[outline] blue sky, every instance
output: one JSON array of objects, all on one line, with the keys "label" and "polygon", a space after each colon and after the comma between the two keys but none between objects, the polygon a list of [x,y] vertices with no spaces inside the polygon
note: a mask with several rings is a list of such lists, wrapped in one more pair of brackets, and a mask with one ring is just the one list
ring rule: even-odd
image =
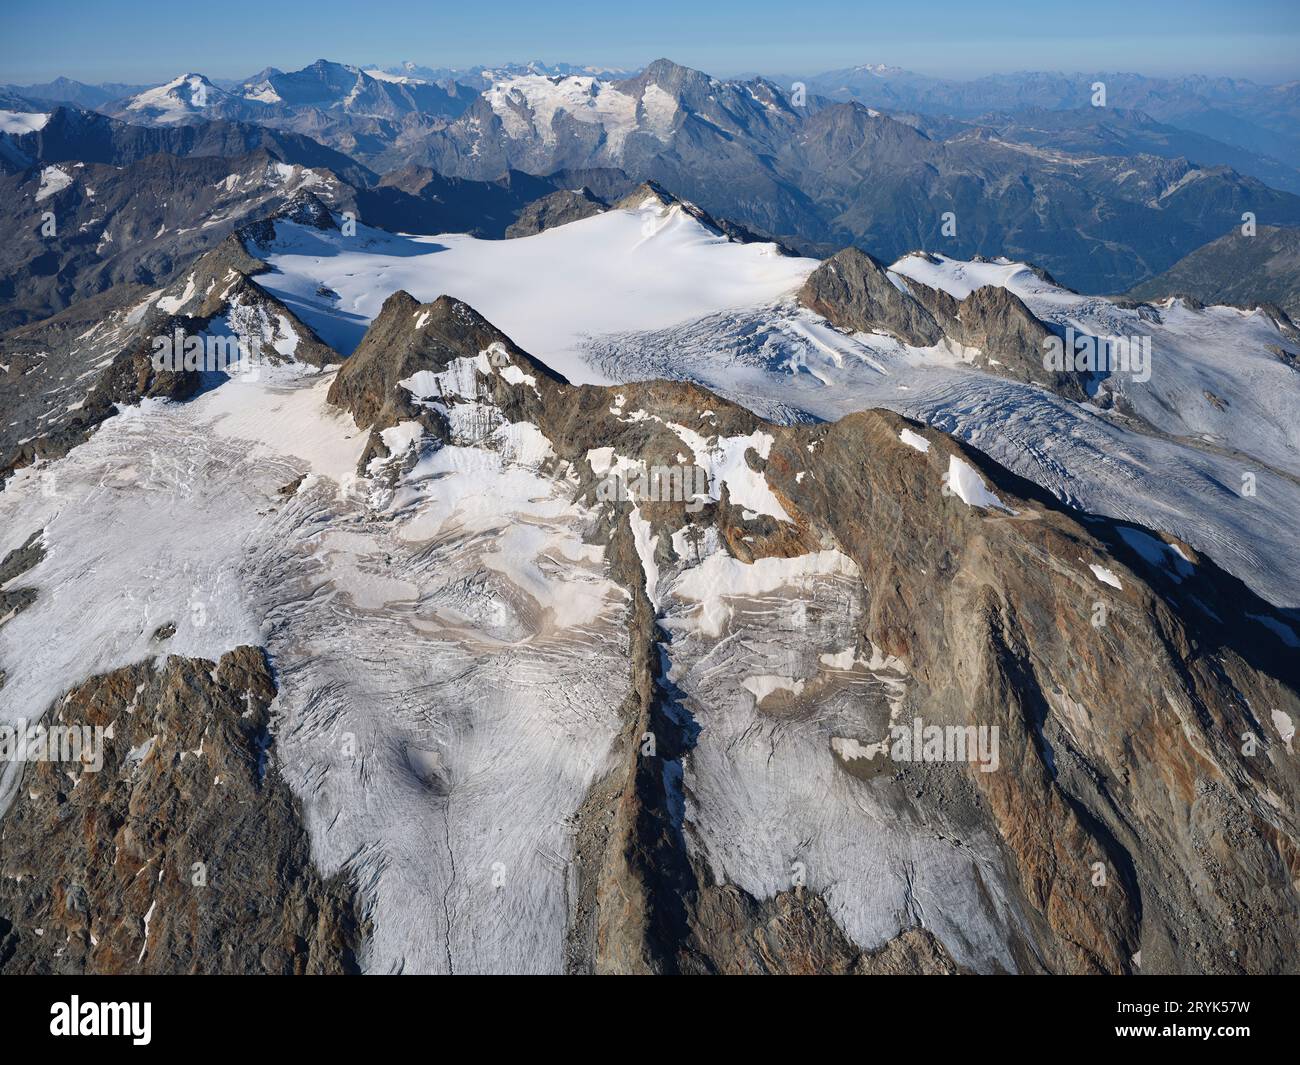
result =
[{"label": "blue sky", "polygon": [[214,77],[243,77],[270,65],[293,70],[319,57],[385,65],[407,59],[434,67],[536,59],[635,67],[661,55],[713,73],[805,74],[868,62],[883,62],[941,76],[966,77],[1008,70],[1124,70],[1157,75],[1199,73],[1286,82],[1300,77],[1300,3],[1295,0],[1106,0],[1011,2],[992,0],[745,0],[657,0],[648,4],[587,0],[457,0],[453,3],[406,0],[177,0],[166,4],[140,0],[1,0],[0,5],[0,83],[30,83],[62,74],[87,81],[158,82],[191,68]]}]

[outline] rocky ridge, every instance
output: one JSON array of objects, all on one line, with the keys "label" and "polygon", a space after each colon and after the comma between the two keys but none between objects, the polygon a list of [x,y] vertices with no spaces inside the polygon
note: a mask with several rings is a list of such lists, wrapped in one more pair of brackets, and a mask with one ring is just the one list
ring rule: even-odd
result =
[{"label": "rocky ridge", "polygon": [[[192,396],[205,380],[202,370],[155,365],[158,339],[216,334],[240,339],[253,358],[270,363],[292,362],[319,369],[341,359],[287,307],[253,280],[268,267],[248,254],[244,242],[263,230],[255,223],[230,237],[194,262],[192,269],[170,286],[141,295],[140,289],[116,294],[106,316],[98,306],[77,304],[62,316],[0,337],[0,353],[20,385],[10,404],[16,425],[0,433],[0,481],[35,460],[59,458],[123,406],[145,398],[184,399]],[[289,201],[270,217],[335,226],[331,214],[319,198],[306,191]]]},{"label": "rocky ridge", "polygon": [[812,272],[798,296],[800,302],[846,331],[885,332],[914,347],[929,347],[947,338],[961,347],[975,349],[972,362],[981,369],[1010,379],[1040,384],[1065,397],[1080,400],[1087,398],[1085,378],[1077,373],[1053,371],[1044,367],[1045,342],[1055,331],[1032,314],[1017,295],[1000,286],[975,288],[963,301],[912,279],[891,274],[885,265],[853,246],[837,253]]},{"label": "rocky ridge", "polygon": [[[1276,723],[1300,713],[1294,659],[1281,635],[1292,624],[1201,555],[1149,531],[1076,513],[952,439],[877,410],[816,427],[777,427],[686,383],[647,382],[614,388],[574,387],[548,374],[469,309],[447,298],[422,306],[400,292],[384,308],[368,360],[344,368],[330,396],[376,432],[422,418],[426,448],[482,440],[483,425],[528,421],[578,474],[577,490],[594,503],[605,461],[661,466],[688,460],[712,469],[709,497],[694,514],[683,502],[637,498],[609,505],[598,531],[618,581],[632,593],[632,689],[616,772],[591,793],[578,830],[582,891],[569,966],[583,971],[791,971],[871,967],[834,927],[845,915],[828,883],[762,899],[719,873],[719,840],[708,827],[709,800],[753,769],[710,746],[737,714],[774,744],[771,757],[814,757],[784,733],[783,722],[839,722],[820,749],[833,767],[828,787],[849,789],[902,825],[928,825],[954,862],[967,846],[1000,904],[976,904],[978,921],[1002,921],[1003,951],[985,955],[936,920],[905,919],[888,951],[906,969],[966,967],[1068,972],[1292,971],[1297,930],[1297,826],[1291,813],[1300,777]],[[795,672],[762,697],[740,696],[741,662],[719,680],[701,667],[728,638],[762,646],[773,636],[744,606],[744,583],[778,562],[817,568],[833,555],[849,583],[842,620],[785,631]],[[892,723],[914,717],[946,725],[998,727],[1002,740],[1001,769],[876,761],[861,754]],[[854,647],[844,665],[905,687],[903,699],[848,703],[811,650]],[[771,494],[762,513],[748,473],[718,461],[733,445]],[[717,593],[733,605],[714,629],[705,579],[724,579]],[[761,932],[779,917],[804,929],[787,940]],[[634,741],[652,733],[659,753],[646,759]],[[797,601],[800,580],[776,581]]]},{"label": "rocky ridge", "polygon": [[216,662],[165,656],[89,679],[62,698],[43,718],[45,726],[105,729],[101,764],[34,762],[26,769],[18,798],[0,822],[0,973],[216,973],[321,974],[353,972],[366,921],[356,908],[355,886],[342,877],[324,881],[314,870],[298,806],[276,768],[269,710],[276,684],[261,650],[241,646]]}]

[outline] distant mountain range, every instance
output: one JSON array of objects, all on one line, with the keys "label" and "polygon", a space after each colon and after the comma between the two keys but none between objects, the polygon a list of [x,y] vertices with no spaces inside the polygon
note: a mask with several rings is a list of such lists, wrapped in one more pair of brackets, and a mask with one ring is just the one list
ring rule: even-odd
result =
[{"label": "distant mountain range", "polygon": [[[815,95],[801,101],[769,81],[726,82],[661,59],[631,79],[516,77],[499,81],[445,128],[430,131],[413,156],[443,173],[482,179],[511,167],[540,174],[561,168],[604,166],[660,182],[713,212],[779,238],[804,252],[821,254],[852,242],[886,258],[920,247],[943,247],[956,256],[1007,255],[1040,263],[1070,286],[1086,291],[1121,291],[1220,234],[1249,210],[1273,224],[1300,225],[1300,199],[1223,165],[1200,165],[1178,155],[1178,137],[1130,114],[1096,116],[1105,128],[1089,130],[1086,113],[1063,121],[1062,148],[1031,123],[1004,123],[1005,131],[970,122],[938,127],[913,119],[901,120],[856,102],[834,103]],[[1217,145],[1211,156],[1230,159],[1236,150]]]},{"label": "distant mountain range", "polygon": [[1118,72],[1073,73],[1029,72],[993,75],[965,81],[930,77],[892,67],[867,65],[814,75],[804,78],[810,91],[841,101],[853,100],[882,109],[975,117],[991,112],[1030,109],[1070,110],[1090,105],[1096,82],[1106,85],[1106,107],[1139,110],[1162,122],[1283,160],[1294,167],[1300,164],[1300,82],[1264,86],[1245,79],[1203,77],[1161,78]]},{"label": "distant mountain range", "polygon": [[207,119],[215,117],[272,124],[288,122],[308,111],[335,112],[360,118],[398,119],[411,114],[454,116],[464,110],[472,93],[464,89],[459,96],[434,83],[382,74],[376,76],[351,66],[321,60],[302,70],[288,73],[270,69],[227,91],[200,74],[186,73],[165,84],[102,106],[101,110],[120,118],[163,124]]},{"label": "distant mountain range", "polygon": [[[266,126],[223,120],[142,126],[62,105],[21,131],[0,136],[0,331],[60,312],[72,303],[124,284],[164,284],[193,256],[216,245],[234,229],[308,188],[336,209],[396,231],[463,232],[502,239],[527,206],[563,189],[590,188],[601,200],[615,200],[636,184],[619,170],[560,171],[543,178],[512,170],[488,182],[444,176],[426,167],[408,166],[380,176],[343,154],[302,135]],[[56,217],[53,237],[30,223],[48,211]]]},{"label": "distant mountain range", "polygon": [[[953,83],[878,65],[810,77],[804,83],[721,79],[660,59],[633,75],[537,65],[456,70],[362,67],[322,59],[296,72],[270,67],[240,82],[220,84],[196,72],[95,105],[95,110],[153,134],[113,134],[120,141],[223,123],[240,125],[194,136],[198,154],[235,154],[264,145],[285,161],[327,168],[357,189],[379,186],[378,175],[417,168],[472,182],[497,182],[512,171],[544,177],[563,171],[615,171],[633,183],[651,179],[725,217],[809,254],[824,255],[852,242],[885,259],[924,245],[959,257],[1003,255],[1035,262],[1080,292],[1121,292],[1161,272],[1253,213],[1262,225],[1300,226],[1300,169],[1247,143],[1262,139],[1239,128],[1283,129],[1296,113],[1294,88],[1220,79],[1161,80],[1128,75],[1095,75],[1107,85],[1107,107],[1090,107],[1091,75],[1024,74]],[[45,113],[39,91],[90,100],[111,91],[64,81],[6,90],[0,101],[0,168],[13,171],[43,161],[112,160],[62,132],[80,122],[100,145],[105,136],[93,119],[48,118],[49,130],[32,128]],[[303,142],[275,144],[249,131],[259,127],[324,145],[315,156]],[[1216,116],[1230,115],[1235,140],[1216,137]],[[46,146],[64,136],[57,158]]]},{"label": "distant mountain range", "polygon": [[42,163],[80,162],[124,165],[157,153],[180,156],[231,156],[263,147],[277,152],[283,160],[311,167],[328,167],[348,180],[363,184],[377,180],[377,175],[348,156],[323,145],[306,136],[268,126],[214,119],[201,122],[146,126],[114,119],[96,112],[61,105],[28,130],[10,133],[5,139],[8,151],[0,160],[0,172],[19,170]]}]

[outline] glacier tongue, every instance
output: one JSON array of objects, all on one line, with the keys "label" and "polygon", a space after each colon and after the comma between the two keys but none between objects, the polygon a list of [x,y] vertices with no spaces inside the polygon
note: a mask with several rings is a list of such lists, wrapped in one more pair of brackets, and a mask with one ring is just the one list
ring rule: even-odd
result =
[{"label": "glacier tongue", "polygon": [[303,801],[319,864],[330,871],[351,864],[374,903],[375,926],[363,960],[370,971],[559,972],[577,877],[572,869],[574,817],[589,788],[605,770],[628,682],[624,595],[607,577],[602,551],[582,543],[583,510],[567,502],[566,487],[489,451],[451,445],[421,459],[402,479],[391,510],[355,516],[319,537],[307,519],[319,501],[295,499],[290,511],[304,511],[297,542],[287,544],[268,640],[284,682],[277,706],[279,742],[287,777]]},{"label": "glacier tongue", "polygon": [[957,963],[977,971],[1017,970],[1008,946],[1015,906],[999,847],[987,833],[913,805],[892,789],[864,787],[861,779],[894,772],[885,750],[862,763],[844,754],[889,744],[889,728],[898,721],[907,687],[906,666],[875,651],[867,658],[852,652],[863,624],[862,575],[853,561],[831,549],[788,559],[766,558],[747,565],[719,551],[664,576],[660,611],[669,639],[662,647],[666,696],[688,720],[695,739],[682,763],[683,814],[694,848],[716,882],[736,884],[758,900],[801,888],[825,898],[830,915],[858,947],[874,951],[916,924],[926,928],[948,947]]},{"label": "glacier tongue", "polygon": [[[234,378],[186,406],[152,403],[124,411],[62,461],[21,470],[0,496],[1,556],[43,527],[48,553],[24,578],[38,593],[34,604],[0,628],[0,658],[9,670],[2,719],[33,718],[84,677],[167,652],[210,658],[241,644],[266,645],[280,682],[274,727],[281,769],[301,800],[321,869],[350,868],[361,885],[373,925],[363,961],[371,971],[559,971],[572,892],[573,814],[606,765],[627,684],[625,594],[609,579],[602,549],[582,542],[586,511],[571,502],[572,484],[534,469],[539,449],[526,426],[493,426],[487,438],[433,450],[399,473],[405,454],[392,460],[390,491],[374,494],[353,475],[366,435],[323,400],[330,377],[269,366],[258,383]],[[152,635],[169,622],[177,629],[163,644]]]}]

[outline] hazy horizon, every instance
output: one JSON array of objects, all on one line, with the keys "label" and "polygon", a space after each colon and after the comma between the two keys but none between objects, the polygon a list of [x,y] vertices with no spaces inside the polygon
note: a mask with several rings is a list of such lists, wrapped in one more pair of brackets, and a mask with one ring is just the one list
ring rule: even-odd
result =
[{"label": "hazy horizon", "polygon": [[[359,18],[355,6],[327,0],[309,5],[287,2],[274,7],[237,0],[215,7],[178,7],[161,20],[150,4],[129,0],[110,8],[77,0],[12,0],[0,14],[0,83],[38,84],[62,76],[89,83],[159,84],[190,70],[221,80],[242,79],[268,66],[292,71],[323,57],[360,65],[391,66],[407,61],[436,69],[535,61],[638,70],[659,55],[724,78],[757,71],[770,76],[799,76],[880,62],[932,77],[960,80],[1017,72],[1136,73],[1151,77],[1234,77],[1271,85],[1300,80],[1300,6],[1280,0],[1254,0],[1238,5],[1160,0],[1138,6],[1115,0],[1096,0],[1082,19],[1077,9],[1053,9],[1040,4],[1008,2],[972,7],[956,0],[939,0],[905,9],[891,4],[822,0],[797,10],[773,0],[700,6],[666,0],[649,26],[640,10],[619,11],[585,0],[565,4],[562,15],[522,0],[500,0],[488,25],[472,5],[430,7],[407,0],[373,0]],[[211,32],[224,23],[258,26],[256,50],[235,36]]]},{"label": "hazy horizon", "polygon": [[740,79],[759,77],[779,81],[795,78],[818,76],[841,70],[879,66],[894,68],[909,74],[956,82],[972,82],[983,78],[1041,74],[1068,77],[1086,75],[1136,76],[1171,80],[1200,77],[1252,82],[1264,86],[1279,87],[1300,81],[1300,70],[1288,76],[1266,78],[1255,73],[1209,72],[1203,70],[1157,71],[1132,68],[1072,67],[1019,67],[960,74],[873,59],[817,69],[790,70],[752,69],[724,70],[714,66],[683,62],[670,54],[653,56],[633,64],[599,63],[571,57],[545,58],[536,56],[505,58],[491,61],[454,64],[422,61],[414,58],[367,60],[336,54],[327,54],[292,63],[263,62],[247,70],[231,71],[213,69],[200,64],[183,64],[153,77],[137,78],[80,76],[77,70],[60,69],[42,77],[13,78],[0,68],[0,84],[21,87],[51,83],[61,77],[92,86],[119,85],[142,87],[164,84],[184,74],[200,74],[216,82],[241,81],[269,67],[287,72],[302,69],[321,59],[368,70],[394,71],[407,63],[430,70],[472,71],[533,64],[549,67],[566,66],[579,69],[633,75],[660,58],[721,78]]}]

